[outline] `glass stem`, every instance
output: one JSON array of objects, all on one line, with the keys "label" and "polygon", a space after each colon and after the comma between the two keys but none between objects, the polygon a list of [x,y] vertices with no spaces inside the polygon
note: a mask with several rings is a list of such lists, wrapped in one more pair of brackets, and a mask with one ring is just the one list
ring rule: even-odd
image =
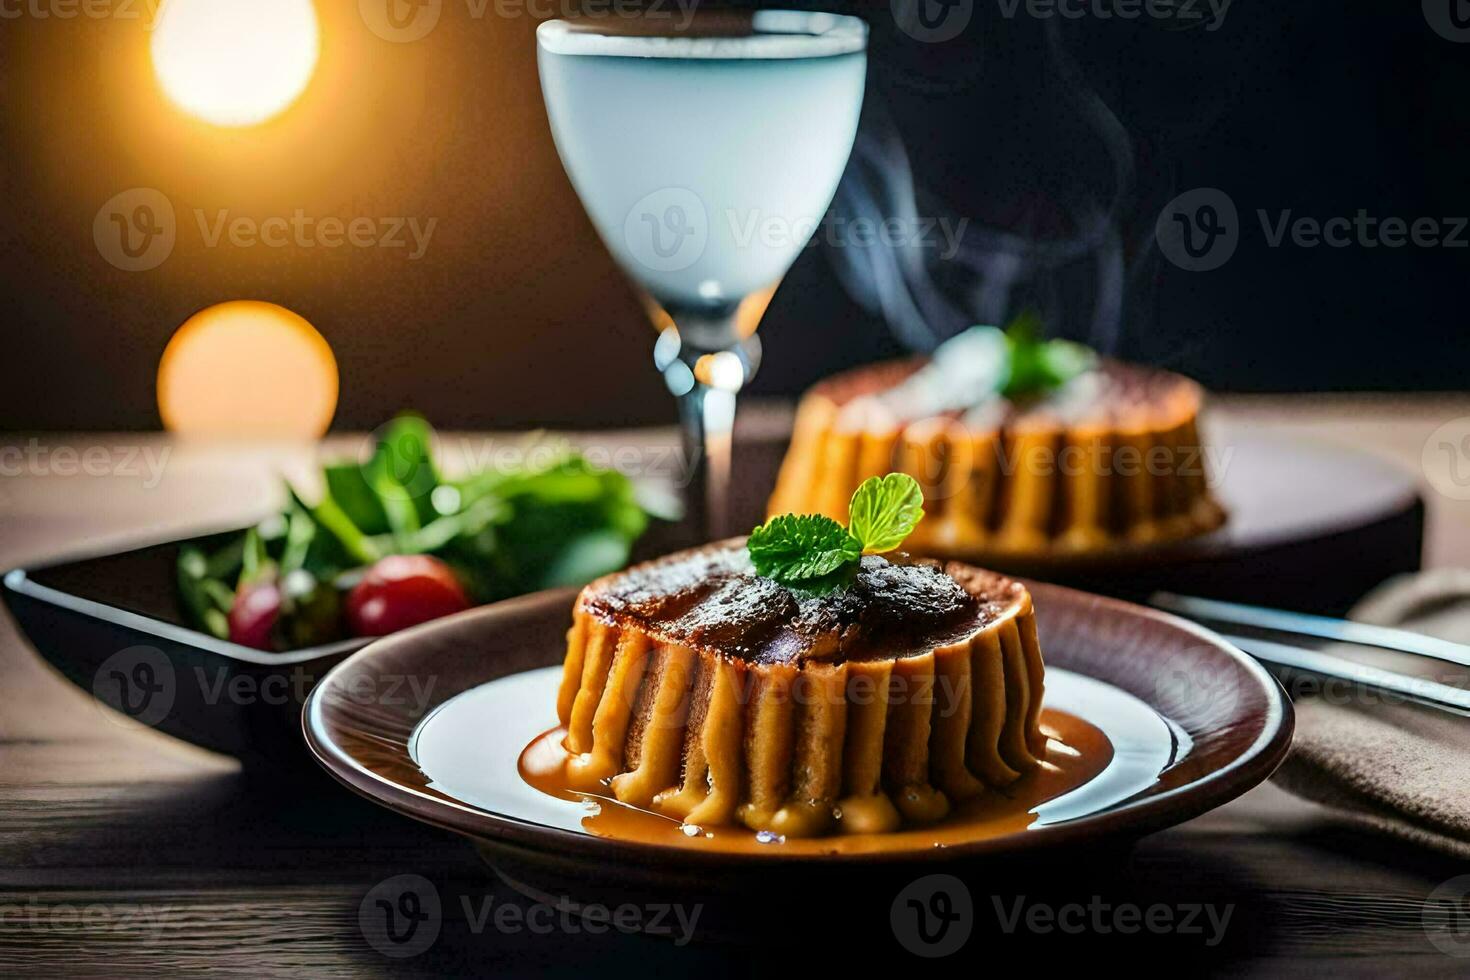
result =
[{"label": "glass stem", "polygon": [[732,446],[737,394],[754,372],[757,358],[753,337],[743,342],[736,332],[733,315],[715,316],[676,316],[677,327],[666,329],[656,349],[656,360],[672,392],[679,398],[683,435],[686,523],[703,540],[717,540],[734,534],[730,504]]},{"label": "glass stem", "polygon": [[717,540],[730,535],[729,493],[733,421],[736,394],[696,383],[694,387],[680,398],[686,483],[685,496],[689,524],[702,540]]}]

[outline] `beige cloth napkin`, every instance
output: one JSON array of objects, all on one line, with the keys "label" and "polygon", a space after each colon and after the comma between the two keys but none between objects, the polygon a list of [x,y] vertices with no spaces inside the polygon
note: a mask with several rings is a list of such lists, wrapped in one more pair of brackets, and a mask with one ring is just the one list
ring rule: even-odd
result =
[{"label": "beige cloth napkin", "polygon": [[[1353,823],[1465,857],[1470,857],[1470,719],[1356,689],[1342,689],[1319,696],[1301,697],[1296,702],[1297,729],[1291,753],[1275,777],[1277,783],[1296,795],[1322,804]],[[1368,595],[1353,610],[1349,618],[1376,624],[1400,627],[1462,643],[1470,643],[1470,569],[1445,569],[1392,579]],[[1470,668],[1392,654],[1364,653],[1362,648],[1351,648],[1354,659],[1461,686],[1470,686]]]}]

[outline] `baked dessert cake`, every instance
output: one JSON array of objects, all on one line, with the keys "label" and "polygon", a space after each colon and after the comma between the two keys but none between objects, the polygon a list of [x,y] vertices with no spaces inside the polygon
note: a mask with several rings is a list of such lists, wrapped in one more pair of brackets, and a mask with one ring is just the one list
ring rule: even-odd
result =
[{"label": "baked dessert cake", "polygon": [[962,564],[911,558],[901,553],[855,555],[844,587],[810,591],[758,575],[742,538],[666,556],[592,582],[576,600],[557,708],[565,733],[568,784],[699,826],[741,823],[754,830],[794,836],[876,832],[940,820],[956,803],[1014,781],[1044,754],[1046,740],[1039,727],[1044,670],[1029,593],[1018,581]]},{"label": "baked dessert cake", "polygon": [[1204,393],[1193,381],[1165,371],[1091,358],[1069,377],[1016,392],[996,382],[994,340],[971,332],[942,347],[935,357],[872,365],[831,377],[812,387],[799,404],[792,440],[768,506],[769,513],[807,512],[839,516],[853,490],[870,476],[896,470],[912,475],[922,485],[927,518],[906,545],[915,552],[953,557],[1024,556],[1095,553],[1122,546],[1174,541],[1213,530],[1225,521],[1225,513],[1210,491],[1198,423]]}]

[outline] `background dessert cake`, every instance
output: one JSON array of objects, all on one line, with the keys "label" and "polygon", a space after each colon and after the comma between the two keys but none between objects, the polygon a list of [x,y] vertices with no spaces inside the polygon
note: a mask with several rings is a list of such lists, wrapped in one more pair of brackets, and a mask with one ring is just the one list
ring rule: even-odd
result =
[{"label": "background dessert cake", "polygon": [[974,328],[942,346],[932,358],[883,363],[835,375],[812,387],[799,404],[791,442],[767,511],[840,515],[854,489],[870,476],[896,470],[912,475],[922,486],[927,517],[907,545],[916,552],[955,557],[1097,553],[1113,548],[1174,541],[1215,530],[1226,515],[1211,493],[1199,425],[1203,394],[1199,385],[1174,373],[1097,358],[1076,344],[1038,341],[1033,323],[1021,322],[1003,334],[994,328]]}]

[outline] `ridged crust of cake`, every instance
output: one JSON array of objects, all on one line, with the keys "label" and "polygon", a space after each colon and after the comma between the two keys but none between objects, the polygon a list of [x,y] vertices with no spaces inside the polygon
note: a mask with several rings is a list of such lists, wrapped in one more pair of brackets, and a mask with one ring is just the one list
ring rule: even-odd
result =
[{"label": "ridged crust of cake", "polygon": [[[1017,582],[952,562],[942,571],[976,601],[972,628],[930,647],[907,646],[888,658],[866,649],[861,659],[794,657],[780,662],[734,654],[708,644],[681,642],[677,632],[637,617],[608,615],[602,597],[627,585],[627,572],[588,585],[576,603],[558,700],[570,784],[591,792],[611,791],[618,800],[700,826],[741,823],[754,830],[793,836],[886,831],[941,819],[954,804],[1010,782],[1037,765],[1046,745],[1039,726],[1044,671],[1029,594]],[[671,556],[662,562],[686,561],[694,553]],[[736,541],[715,548],[741,549]]]},{"label": "ridged crust of cake", "polygon": [[1198,420],[1204,394],[1195,383],[1172,373],[1107,362],[1055,395],[1020,406],[1000,398],[968,410],[911,417],[902,402],[884,398],[923,367],[923,360],[876,365],[834,376],[812,388],[799,404],[792,440],[768,506],[769,513],[819,513],[844,520],[851,494],[864,479],[897,470],[911,474],[924,489],[926,517],[906,545],[917,552],[953,556],[1087,554],[1127,544],[1151,544],[1183,539],[1219,528],[1226,515],[1209,490]]}]

